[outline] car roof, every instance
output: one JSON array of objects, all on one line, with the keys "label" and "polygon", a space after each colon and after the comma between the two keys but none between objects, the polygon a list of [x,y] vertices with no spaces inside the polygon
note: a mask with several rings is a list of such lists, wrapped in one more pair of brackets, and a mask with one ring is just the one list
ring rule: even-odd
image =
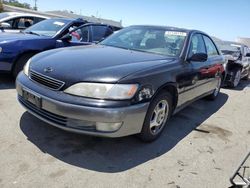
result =
[{"label": "car roof", "polygon": [[4,12],[4,13],[9,15],[9,17],[22,16],[32,16],[42,18],[49,19],[49,17],[40,15],[38,14],[25,13],[17,12]]},{"label": "car roof", "polygon": [[151,25],[133,25],[128,27],[147,27],[151,28],[160,29],[170,30],[182,32],[191,33],[196,32],[201,33],[207,35],[205,32],[199,30],[191,29],[182,28],[169,26],[165,26]]}]

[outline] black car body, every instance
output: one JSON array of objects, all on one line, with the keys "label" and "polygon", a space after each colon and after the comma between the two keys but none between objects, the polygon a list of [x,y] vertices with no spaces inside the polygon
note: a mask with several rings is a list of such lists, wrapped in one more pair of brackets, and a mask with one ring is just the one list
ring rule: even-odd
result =
[{"label": "black car body", "polygon": [[220,49],[226,60],[224,65],[225,73],[225,77],[224,81],[225,85],[229,86],[234,88],[237,87],[240,82],[241,79],[248,79],[250,74],[250,59],[249,48],[245,45],[238,43],[227,41],[221,41],[219,45]]},{"label": "black car body", "polygon": [[33,57],[25,67],[24,72],[20,73],[16,82],[19,101],[29,112],[48,123],[65,130],[97,136],[118,137],[134,134],[139,134],[143,140],[151,141],[159,136],[171,114],[175,113],[193,101],[206,96],[214,100],[219,92],[223,70],[223,57],[210,37],[206,34],[200,31],[158,26],[131,26],[112,35],[98,45],[79,47],[74,47],[54,50],[41,53]]}]

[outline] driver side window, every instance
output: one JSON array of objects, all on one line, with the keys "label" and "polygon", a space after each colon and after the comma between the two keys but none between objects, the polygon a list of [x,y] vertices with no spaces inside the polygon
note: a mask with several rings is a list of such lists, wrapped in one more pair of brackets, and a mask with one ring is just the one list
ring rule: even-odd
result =
[{"label": "driver side window", "polygon": [[189,52],[188,57],[190,58],[193,54],[200,53],[205,53],[206,55],[206,50],[204,42],[202,37],[201,34],[194,34],[192,37],[189,48]]},{"label": "driver side window", "polygon": [[89,36],[90,36],[90,32],[89,27],[83,27],[81,28],[76,30],[70,33],[70,34],[72,38],[72,40],[70,41],[75,42],[88,42],[90,41]]}]

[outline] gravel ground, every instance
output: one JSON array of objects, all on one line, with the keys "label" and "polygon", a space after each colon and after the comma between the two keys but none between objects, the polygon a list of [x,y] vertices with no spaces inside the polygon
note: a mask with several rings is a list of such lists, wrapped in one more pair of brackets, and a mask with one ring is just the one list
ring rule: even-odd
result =
[{"label": "gravel ground", "polygon": [[222,188],[230,186],[229,178],[234,170],[250,149],[250,82],[243,81],[237,89],[222,89],[220,95],[216,101],[199,100],[183,110],[173,117],[160,138],[155,142],[148,144],[143,143],[133,136],[114,139],[98,138],[64,132],[41,121],[26,112],[17,102],[14,82],[8,75],[1,75],[0,80],[0,123],[1,127],[0,138],[0,188],[10,187],[12,188],[19,187],[31,188],[36,187],[97,187],[130,187],[128,188],[139,187],[202,188]]}]

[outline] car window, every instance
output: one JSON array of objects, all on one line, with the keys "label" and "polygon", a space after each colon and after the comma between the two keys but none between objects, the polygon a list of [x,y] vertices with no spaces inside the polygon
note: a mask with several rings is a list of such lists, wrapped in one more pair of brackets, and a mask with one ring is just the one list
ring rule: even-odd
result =
[{"label": "car window", "polygon": [[72,32],[70,34],[72,38],[71,41],[74,42],[89,42],[90,35],[90,31],[89,26],[84,26],[86,27],[83,27]]},{"label": "car window", "polygon": [[123,29],[118,32],[113,34],[105,40],[100,43],[104,45],[111,46],[133,50],[157,54],[168,56],[177,56],[181,53],[187,34],[186,32],[175,30],[170,30],[167,28],[156,28],[140,26],[133,26]]},{"label": "car window", "polygon": [[17,28],[20,29],[25,29],[33,25],[34,23],[33,19],[34,20],[32,17],[28,17],[26,18],[19,18],[17,21]]},{"label": "car window", "polygon": [[105,26],[94,26],[96,25],[92,26],[92,33],[93,31],[92,41],[97,42],[101,40],[106,37],[107,27]]},{"label": "car window", "polygon": [[203,36],[205,43],[207,51],[208,57],[219,55],[219,54],[216,47],[210,38],[206,36]]},{"label": "car window", "polygon": [[55,36],[57,33],[59,31],[65,27],[69,22],[68,20],[56,19],[49,19],[42,21],[36,24],[35,24],[24,31],[25,32],[32,32],[37,33],[37,34],[46,36],[51,37]]},{"label": "car window", "polygon": [[45,18],[34,17],[34,24],[35,24],[41,21],[45,20]]},{"label": "car window", "polygon": [[16,19],[12,19],[4,21],[5,22],[9,24],[10,24],[11,28],[10,29],[14,28],[14,20]]},{"label": "car window", "polygon": [[201,34],[194,34],[192,37],[190,44],[189,50],[189,54],[188,57],[190,58],[193,54],[200,53],[206,53],[206,50],[204,42],[202,37]]}]

